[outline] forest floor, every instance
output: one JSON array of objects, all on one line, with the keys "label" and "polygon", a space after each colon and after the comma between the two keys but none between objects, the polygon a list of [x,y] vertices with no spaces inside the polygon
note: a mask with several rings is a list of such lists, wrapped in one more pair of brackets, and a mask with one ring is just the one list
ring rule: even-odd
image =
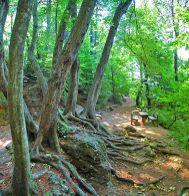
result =
[{"label": "forest floor", "polygon": [[[147,148],[137,151],[132,152],[132,156],[139,159],[144,155],[149,154],[149,156],[152,161],[141,165],[131,163],[111,162],[111,163],[119,175],[124,177],[133,179],[136,182],[140,182],[147,179],[152,181],[162,176],[166,176],[163,179],[156,183],[148,184],[140,186],[117,181],[114,177],[111,177],[110,182],[107,187],[107,182],[103,183],[99,183],[100,176],[95,178],[91,177],[88,181],[92,183],[99,195],[110,195],[114,196],[131,195],[161,195],[174,196],[180,194],[180,190],[184,187],[189,187],[189,152],[185,152],[175,145],[171,145],[175,142],[174,138],[170,137],[167,130],[160,126],[156,127],[149,124],[136,126],[137,132],[144,137],[140,138],[135,138],[144,142],[147,142],[146,138],[150,138],[155,141],[160,141],[166,145],[170,146],[173,151],[180,155],[169,155],[162,153],[149,153]],[[5,147],[11,143],[10,126],[5,125],[0,127],[0,190],[6,187],[11,182],[12,164],[10,153],[10,151]],[[102,116],[102,121],[109,127],[109,131],[115,133],[127,134],[124,130],[130,123],[130,115],[133,108],[131,101],[120,106],[115,107],[113,111],[104,113]],[[37,185],[40,186],[41,192],[46,191],[52,188],[50,184],[47,181],[48,173],[36,181]],[[38,171],[42,169],[49,168],[47,165],[34,164],[32,167],[32,171]],[[55,174],[59,172],[54,170]],[[189,194],[182,194],[186,196]]]},{"label": "forest floor", "polygon": [[[161,176],[164,175],[166,176],[160,182],[153,184],[143,186],[139,186],[127,185],[121,182],[114,181],[115,185],[120,188],[116,194],[114,195],[161,195],[174,196],[179,195],[182,188],[185,187],[189,187],[189,152],[185,152],[179,148],[179,144],[170,136],[167,130],[160,126],[156,127],[149,123],[146,123],[144,127],[141,122],[140,125],[134,127],[137,129],[137,133],[144,136],[141,140],[145,142],[145,138],[149,138],[153,141],[160,141],[166,145],[170,146],[171,151],[175,152],[179,154],[179,156],[162,154],[163,153],[157,153],[153,156],[151,158],[153,161],[140,166],[126,163],[127,167],[114,163],[114,166],[121,176],[126,177],[134,178],[139,181],[143,179],[150,179],[152,180]],[[110,131],[117,133],[122,132],[123,135],[126,127],[131,124],[130,120],[131,112],[134,108],[132,107],[132,103],[133,102],[129,101],[121,106],[117,106],[114,110],[103,115],[103,119],[104,123],[108,126]],[[146,155],[147,152],[133,152],[133,157],[141,159],[141,153],[144,153]],[[189,195],[188,190],[182,195]],[[149,145],[153,145],[152,143]],[[127,132],[124,133],[127,134]]]}]

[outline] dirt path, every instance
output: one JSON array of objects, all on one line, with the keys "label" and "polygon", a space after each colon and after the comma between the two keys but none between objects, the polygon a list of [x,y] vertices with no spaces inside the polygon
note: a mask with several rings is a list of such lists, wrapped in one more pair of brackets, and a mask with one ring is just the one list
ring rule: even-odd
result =
[{"label": "dirt path", "polygon": [[[119,162],[113,165],[115,166],[119,172],[121,176],[125,177],[136,178],[136,180],[143,178],[156,179],[162,175],[166,176],[160,182],[149,185],[143,186],[136,186],[128,185],[124,183],[116,183],[118,187],[122,189],[118,194],[111,194],[114,195],[162,195],[173,196],[180,195],[180,191],[184,185],[185,186],[189,187],[189,152],[184,152],[178,147],[173,146],[172,151],[178,152],[179,156],[162,154],[163,153],[155,153],[152,158],[154,162],[144,164],[143,166],[139,166],[127,163],[128,168],[121,166]],[[103,120],[107,126],[109,126],[110,130],[117,134],[121,133],[126,134],[125,129],[130,123],[130,118],[131,112],[133,108],[131,103],[128,103],[121,106],[116,107],[113,111],[103,114]],[[163,144],[168,145],[175,143],[174,138],[169,137],[168,131],[160,126],[156,127],[149,124],[145,125],[135,126],[137,133],[147,137],[140,140],[145,140],[146,138],[150,138],[155,141],[161,141]],[[143,149],[142,152],[135,152],[131,154],[140,159],[143,155],[143,153],[145,157],[146,153]],[[189,192],[185,191],[188,192],[182,195],[189,195]],[[153,143],[149,144],[153,146]]]},{"label": "dirt path", "polygon": [[[185,153],[178,147],[174,147],[173,150],[180,153],[178,154],[181,156],[169,155],[164,154],[151,152],[148,148],[143,149],[132,152],[128,155],[131,155],[137,159],[141,159],[141,157],[149,156],[153,161],[146,163],[142,165],[137,165],[129,163],[113,162],[113,165],[116,169],[120,176],[132,179],[136,182],[148,180],[152,181],[162,176],[166,176],[157,183],[147,185],[140,186],[135,184],[135,185],[123,182],[119,182],[112,177],[107,189],[107,184],[100,185],[97,178],[94,186],[101,195],[115,196],[130,195],[134,196],[139,195],[176,196],[180,194],[180,189],[184,186],[189,187],[189,152]],[[10,183],[10,178],[12,170],[12,162],[10,159],[10,155],[7,154],[6,146],[11,142],[10,130],[9,126],[0,126],[0,189],[4,188],[6,185]],[[130,123],[130,116],[132,108],[131,106],[131,102],[117,107],[113,111],[105,113],[103,116],[103,120],[105,124],[109,126],[110,130],[115,133],[126,134],[125,129]],[[168,135],[168,131],[159,126],[160,127],[156,127],[149,125],[144,126],[146,127],[140,126],[136,127],[138,133],[146,137],[141,138],[136,138],[142,142],[147,143],[146,138],[150,138],[155,140],[163,142],[165,145],[173,143],[175,140]],[[48,184],[45,184],[45,179],[41,180],[39,184],[44,184],[41,189],[46,189]],[[33,169],[40,170],[42,166]],[[153,143],[151,144],[148,143],[148,145],[153,145]],[[186,192],[185,196],[189,195]]]}]

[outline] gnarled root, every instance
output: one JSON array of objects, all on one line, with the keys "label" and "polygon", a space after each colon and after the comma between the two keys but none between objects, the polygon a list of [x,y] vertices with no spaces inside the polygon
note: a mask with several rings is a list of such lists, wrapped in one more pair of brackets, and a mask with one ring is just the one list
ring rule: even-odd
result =
[{"label": "gnarled root", "polygon": [[155,179],[147,182],[143,182],[136,180],[135,180],[131,178],[126,178],[119,175],[118,175],[116,171],[112,169],[112,171],[111,171],[114,176],[115,176],[118,181],[120,181],[124,182],[128,184],[134,184],[140,186],[146,186],[151,184],[155,184],[159,182],[165,178],[166,176],[167,175],[163,175],[158,178]]},{"label": "gnarled root", "polygon": [[131,159],[126,157],[123,153],[111,151],[110,151],[107,153],[110,159],[114,159],[124,161],[135,164],[140,165],[144,164],[148,162],[152,162],[153,161],[149,159],[137,160]]},{"label": "gnarled root", "polygon": [[39,162],[48,164],[57,169],[63,173],[69,185],[74,189],[75,193],[82,196],[87,194],[79,187],[79,185],[74,182],[71,176],[73,176],[83,188],[93,195],[98,195],[94,189],[91,185],[86,183],[84,179],[80,176],[73,165],[64,159],[63,158],[62,156],[52,155],[49,156],[45,155],[38,155],[36,156],[32,156],[31,159],[35,162]]},{"label": "gnarled root", "polygon": [[152,148],[159,152],[163,154],[174,155],[179,156],[179,154],[178,153],[164,148],[160,148],[156,146],[151,145],[151,149]]}]

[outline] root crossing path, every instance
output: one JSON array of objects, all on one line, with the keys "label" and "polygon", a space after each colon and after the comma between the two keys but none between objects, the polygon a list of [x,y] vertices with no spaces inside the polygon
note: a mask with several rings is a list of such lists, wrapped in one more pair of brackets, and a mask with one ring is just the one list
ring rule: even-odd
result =
[{"label": "root crossing path", "polygon": [[[113,188],[109,190],[109,195],[163,195],[173,196],[180,195],[189,195],[189,152],[185,152],[179,148],[179,144],[169,135],[169,131],[165,129],[160,126],[156,127],[148,123],[146,125],[142,125],[141,121],[139,118],[140,125],[137,126],[133,126],[135,130],[129,129],[130,125],[130,119],[131,111],[135,109],[130,101],[129,102],[117,107],[115,106],[113,111],[109,112],[103,114],[102,120],[108,127],[110,132],[114,134],[132,138],[141,142],[144,146],[136,148],[128,153],[128,157],[131,156],[138,160],[138,163],[130,162],[126,160],[124,162],[119,155],[120,161],[117,160],[111,163],[116,169],[116,176],[120,182],[116,181],[111,185]],[[142,162],[142,158],[149,158],[150,161]],[[129,182],[130,179],[134,184]],[[115,158],[117,156],[114,154]],[[117,190],[115,187],[116,184]]]},{"label": "root crossing path", "polygon": [[[102,120],[107,126],[110,133],[115,136],[114,138],[110,137],[107,141],[109,145],[109,149],[108,153],[113,170],[110,176],[109,182],[99,183],[99,179],[103,176],[89,176],[85,179],[92,184],[98,194],[103,196],[108,195],[113,196],[132,195],[150,195],[165,196],[188,195],[189,185],[189,152],[183,152],[180,148],[176,146],[176,142],[169,135],[168,131],[159,126],[155,127],[149,124],[130,127],[129,130],[130,122],[130,115],[133,108],[131,102],[127,102],[129,103],[114,107],[114,110],[103,114]],[[43,195],[43,193],[53,189],[56,194],[58,189],[60,193],[71,194],[69,190],[65,190],[66,185],[64,180],[65,176],[58,170],[54,168],[49,169],[48,165],[32,163],[32,172],[39,174],[35,181],[39,188],[39,195]],[[0,126],[0,190],[8,186],[11,181],[12,169],[11,150],[9,147],[9,143],[11,143],[10,126]],[[61,182],[61,186],[55,186],[57,179]],[[74,180],[73,184],[77,182],[77,179]],[[174,147],[172,147],[174,142]]]}]

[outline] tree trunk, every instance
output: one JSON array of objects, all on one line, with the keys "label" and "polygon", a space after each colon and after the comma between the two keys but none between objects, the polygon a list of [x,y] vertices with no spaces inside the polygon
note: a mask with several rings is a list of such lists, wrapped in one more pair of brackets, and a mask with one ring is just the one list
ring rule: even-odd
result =
[{"label": "tree trunk", "polygon": [[[8,1],[3,1],[5,2],[1,2],[0,13],[1,18],[0,19],[0,89],[3,93],[6,98],[7,98],[7,87],[8,83],[7,81],[8,73],[8,69],[6,64],[4,60],[4,55],[3,38],[4,26],[6,18],[8,11]],[[37,133],[38,129],[38,127],[33,118],[27,107],[27,106],[24,101],[24,110],[26,121],[27,131],[33,133]]]},{"label": "tree trunk", "polygon": [[[173,37],[175,41],[179,35],[179,28],[176,23],[175,10],[175,0],[171,0],[171,14],[172,18],[173,30]],[[178,78],[178,53],[177,49],[175,49],[173,55],[174,72],[174,76],[176,83],[179,79]]]},{"label": "tree trunk", "polygon": [[144,83],[146,88],[145,94],[147,103],[147,108],[150,109],[151,107],[150,91],[149,83],[148,82],[149,76],[146,64],[144,64],[144,67],[145,81]]},{"label": "tree trunk", "polygon": [[[5,83],[4,81],[6,80],[5,71],[4,53],[3,34],[4,32],[4,27],[7,16],[9,5],[8,1],[1,1],[0,4],[0,90],[2,90],[2,92],[5,88]],[[6,93],[5,91],[4,93]]]},{"label": "tree trunk", "polygon": [[79,77],[78,79],[79,69],[79,64],[78,59],[76,59],[73,64],[70,71],[70,82],[68,94],[67,99],[65,110],[64,114],[68,114],[69,113],[73,115],[77,114],[76,113],[76,107],[78,92],[78,81]]},{"label": "tree trunk", "polygon": [[[78,92],[78,85],[79,75],[78,77],[79,71],[79,61],[77,56],[76,59],[71,67],[70,73],[70,77],[68,93],[65,109],[64,114],[68,114],[69,113],[73,115],[77,114],[76,113],[76,108]],[[75,4],[73,4],[71,11],[70,10],[72,21],[73,19],[73,25],[77,16],[77,5],[75,1]]]},{"label": "tree trunk", "polygon": [[23,98],[23,56],[24,46],[28,29],[31,13],[33,1],[19,0],[17,10],[17,12],[14,24],[10,42],[9,51],[9,71],[8,92],[8,96],[9,116],[10,120],[11,132],[13,142],[14,156],[14,168],[12,181],[13,191],[13,195],[25,196],[31,194],[29,193],[30,177],[30,161],[28,141],[26,128],[24,115]]},{"label": "tree trunk", "polygon": [[[33,66],[33,69],[37,77],[38,81],[43,93],[43,97],[45,98],[47,92],[48,86],[46,79],[43,74],[37,61],[37,60],[34,55],[35,45],[36,47],[37,35],[38,26],[37,17],[37,0],[35,0],[33,11],[33,34],[31,44],[29,50],[29,58]],[[57,64],[57,59],[60,58],[62,48],[64,40],[64,36],[67,24],[67,22],[71,14],[72,7],[76,5],[76,0],[69,0],[68,4],[62,16],[62,17],[58,34],[54,50],[53,61],[53,65]],[[57,131],[58,114],[57,114],[52,122],[51,127],[50,125],[49,133],[46,137],[46,141],[49,142],[51,148],[55,150],[56,150],[56,152],[60,153],[60,149],[58,140]]]},{"label": "tree trunk", "polygon": [[140,73],[140,85],[138,89],[138,91],[136,97],[136,106],[140,108],[141,103],[141,99],[143,84],[143,76],[142,67],[141,63],[139,63]]},{"label": "tree trunk", "polygon": [[40,146],[44,136],[46,134],[50,127],[52,122],[55,117],[60,101],[62,92],[67,74],[69,71],[71,66],[75,60],[76,57],[79,49],[87,31],[89,23],[91,19],[96,2],[96,0],[83,0],[78,17],[75,23],[67,42],[64,47],[62,52],[61,53],[60,57],[55,65],[53,65],[52,72],[51,76],[48,82],[48,89],[44,105],[44,109],[41,116],[40,129],[39,133],[36,140],[35,144],[33,148],[33,152],[37,151],[38,153],[39,146]]},{"label": "tree trunk", "polygon": [[98,65],[96,71],[94,78],[93,83],[89,92],[87,100],[87,104],[85,110],[85,114],[90,118],[94,118],[95,116],[95,108],[98,97],[100,93],[101,82],[104,74],[104,71],[108,62],[112,46],[113,46],[114,38],[116,34],[122,15],[126,12],[130,5],[132,1],[133,0],[128,0],[124,1],[120,1],[120,2],[115,12],[111,25],[107,39]]},{"label": "tree trunk", "polygon": [[116,103],[116,99],[115,88],[115,84],[114,73],[115,75],[114,69],[112,64],[111,67],[111,74],[112,88],[112,98],[114,105]]},{"label": "tree trunk", "polygon": [[53,57],[53,66],[57,64],[59,62],[57,62],[60,57],[61,54],[64,41],[66,28],[69,17],[70,19],[72,7],[73,6],[76,4],[76,0],[69,0],[69,1],[65,10],[62,16],[61,21],[59,27],[58,34],[56,39],[56,43],[54,48]]},{"label": "tree trunk", "polygon": [[55,17],[55,32],[57,38],[58,28],[58,10],[59,4],[59,0],[57,0],[56,4]]},{"label": "tree trunk", "polygon": [[47,24],[46,29],[46,36],[47,40],[46,38],[47,43],[46,41],[47,53],[49,51],[50,47],[48,39],[51,35],[51,31],[52,33],[51,28],[51,12],[52,8],[51,10],[52,2],[52,0],[47,0],[46,11],[46,20]]},{"label": "tree trunk", "polygon": [[48,87],[46,79],[43,74],[34,53],[35,51],[37,40],[38,22],[38,16],[37,12],[38,2],[37,0],[34,0],[33,13],[33,32],[31,42],[28,53],[29,54],[28,56],[32,66],[32,68],[34,71],[37,77],[38,82],[41,88],[43,96],[43,98],[44,100],[47,90]]}]

